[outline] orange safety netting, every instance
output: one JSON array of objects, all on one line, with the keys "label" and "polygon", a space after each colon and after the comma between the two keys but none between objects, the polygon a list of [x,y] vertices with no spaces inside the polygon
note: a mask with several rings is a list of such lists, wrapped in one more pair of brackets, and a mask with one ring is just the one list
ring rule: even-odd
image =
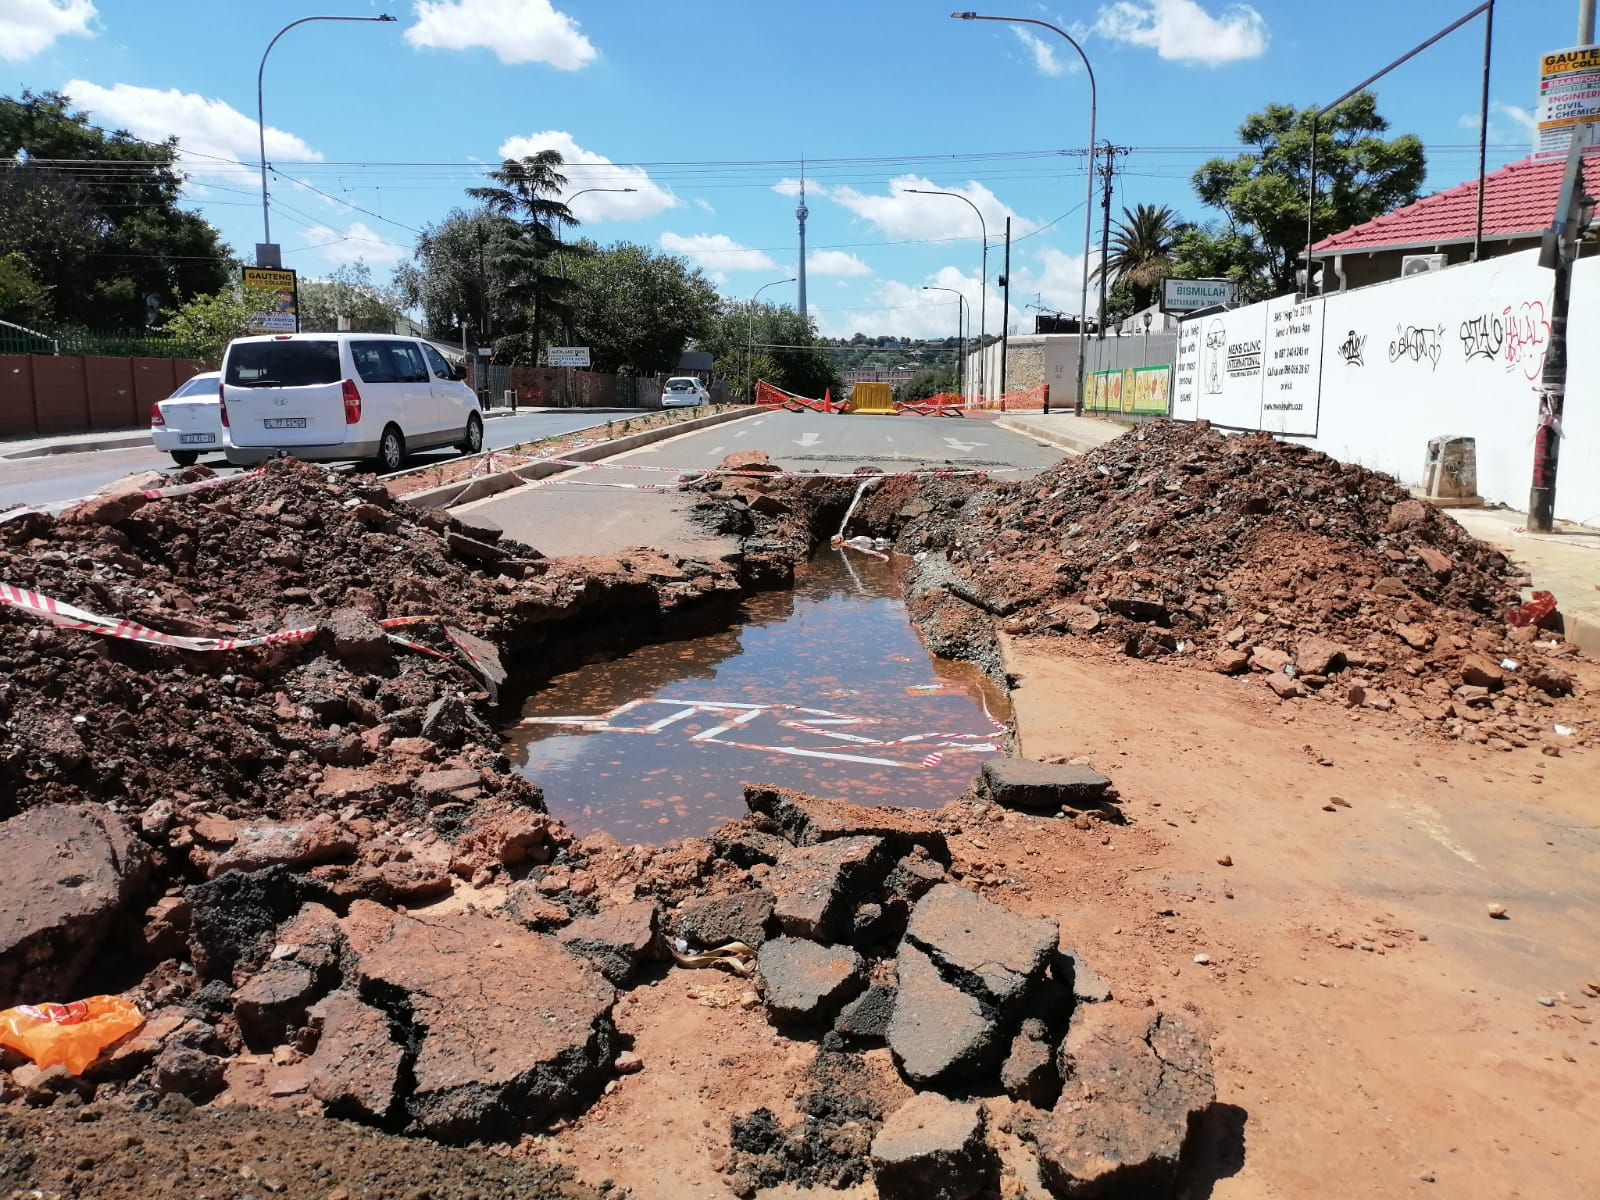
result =
[{"label": "orange safety netting", "polygon": [[965,405],[963,398],[958,394],[945,392],[915,401],[896,402],[896,407],[899,411],[913,413],[917,415],[960,416]]},{"label": "orange safety netting", "polygon": [[755,389],[756,403],[765,407],[781,408],[795,412],[808,410],[812,411],[829,412],[835,411],[830,396],[821,400],[804,397],[780,389],[763,381],[757,381]]}]

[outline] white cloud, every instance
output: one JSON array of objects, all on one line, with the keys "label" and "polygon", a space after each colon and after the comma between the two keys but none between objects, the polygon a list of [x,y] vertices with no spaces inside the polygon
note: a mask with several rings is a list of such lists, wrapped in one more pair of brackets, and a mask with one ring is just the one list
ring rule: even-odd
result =
[{"label": "white cloud", "polygon": [[56,39],[65,36],[93,36],[88,23],[97,15],[95,5],[89,0],[0,0],[0,60],[23,61],[50,47]]},{"label": "white cloud", "polygon": [[588,192],[571,204],[574,214],[584,221],[641,219],[680,205],[674,194],[654,183],[644,169],[636,166],[615,166],[610,159],[579,146],[568,132],[552,130],[528,135],[510,137],[497,149],[501,158],[523,158],[545,150],[557,150],[566,163],[562,170],[569,180],[564,198],[593,187],[616,188],[634,187],[634,192]]},{"label": "white cloud", "polygon": [[856,256],[845,251],[826,249],[812,252],[807,258],[807,270],[809,274],[823,276],[840,276],[855,277],[871,275],[873,271],[866,263]]},{"label": "white cloud", "polygon": [[[1041,248],[1033,262],[1013,272],[1011,291],[1013,319],[1020,312],[1031,316],[1025,305],[1035,303],[1053,313],[1075,315],[1080,311],[1085,265],[1084,255],[1064,252],[1047,246]],[[1092,315],[1098,311],[1098,292],[1092,280],[1087,304]],[[1095,252],[1090,255],[1088,270],[1092,271],[1099,254]],[[1030,318],[1021,324],[1024,329],[1032,328]]]},{"label": "white cloud", "polygon": [[[77,79],[67,82],[62,89],[75,103],[92,112],[96,123],[122,128],[141,138],[159,142],[175,134],[184,155],[184,169],[210,176],[237,174],[240,170],[201,156],[216,156],[249,164],[258,163],[258,123],[223,102],[197,94],[119,84],[107,88]],[[266,126],[265,145],[268,162],[283,159],[320,161],[324,156],[292,133]]]},{"label": "white cloud", "polygon": [[1105,37],[1156,50],[1159,58],[1214,66],[1262,55],[1268,44],[1267,26],[1263,15],[1248,4],[1231,4],[1213,16],[1195,0],[1121,0],[1101,9],[1093,30]]},{"label": "white cloud", "polygon": [[[1537,127],[1537,122],[1533,114],[1527,109],[1506,103],[1497,101],[1491,104],[1491,110],[1496,115],[1504,117],[1526,134],[1532,135]],[[1475,127],[1477,123],[1475,118],[1473,123]]]},{"label": "white cloud", "polygon": [[493,50],[502,63],[542,62],[567,71],[581,68],[597,58],[597,52],[572,18],[554,9],[549,0],[418,0],[412,5],[417,22],[405,31],[405,39],[414,46],[454,50],[485,48]]},{"label": "white cloud", "polygon": [[763,270],[777,270],[779,265],[763,251],[743,246],[723,234],[680,235],[672,232],[663,232],[658,243],[668,252],[682,255],[698,266],[717,272]]},{"label": "white cloud", "polygon": [[382,236],[360,221],[354,221],[343,232],[321,224],[305,230],[306,252],[313,251],[329,262],[337,264],[353,263],[359,260],[371,265],[391,264],[409,256],[409,248]]},{"label": "white cloud", "polygon": [[801,190],[802,184],[798,178],[783,178],[772,186],[772,190],[780,195],[791,196],[798,196]]},{"label": "white cloud", "polygon": [[1031,32],[1012,25],[1013,32],[1031,54],[1035,67],[1041,74],[1052,77],[1062,75],[1069,68],[1056,55],[1056,48]]},{"label": "white cloud", "polygon": [[693,199],[694,205],[706,212],[711,213],[715,212],[713,205],[705,199],[697,197]]},{"label": "white cloud", "polygon": [[1031,231],[1036,226],[1008,207],[980,183],[970,182],[964,187],[942,187],[923,177],[904,175],[890,181],[888,195],[867,194],[848,187],[827,188],[820,193],[893,237],[920,240],[977,238],[979,233],[972,209],[949,196],[910,194],[907,190],[956,192],[977,207],[991,236],[1000,234],[1007,216],[1012,218],[1014,239]]}]

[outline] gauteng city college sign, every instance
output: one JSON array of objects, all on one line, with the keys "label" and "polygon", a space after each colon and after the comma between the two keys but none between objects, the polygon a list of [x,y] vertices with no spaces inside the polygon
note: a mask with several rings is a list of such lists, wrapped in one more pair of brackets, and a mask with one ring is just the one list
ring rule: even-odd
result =
[{"label": "gauteng city college sign", "polygon": [[1226,304],[1233,304],[1236,298],[1236,284],[1232,281],[1221,279],[1169,279],[1163,280],[1162,311],[1172,313],[1190,312]]},{"label": "gauteng city college sign", "polygon": [[1534,159],[1559,159],[1568,156],[1573,131],[1583,126],[1584,154],[1600,154],[1600,126],[1586,122],[1600,122],[1600,46],[1591,45],[1547,53],[1541,57],[1539,95],[1535,116]]}]

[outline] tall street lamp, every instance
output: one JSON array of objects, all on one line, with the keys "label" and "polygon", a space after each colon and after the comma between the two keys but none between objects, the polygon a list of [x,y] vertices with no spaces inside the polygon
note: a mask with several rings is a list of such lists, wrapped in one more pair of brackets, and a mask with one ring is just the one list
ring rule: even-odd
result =
[{"label": "tall street lamp", "polygon": [[[957,289],[927,285],[923,285],[922,290],[940,290],[958,295],[958,391],[965,397],[964,387],[965,379],[964,363],[965,341],[962,331],[967,302],[964,294]],[[968,318],[968,328],[970,323]]]},{"label": "tall street lamp", "polygon": [[968,11],[951,13],[952,19],[994,21],[1034,25],[1050,30],[1072,45],[1084,63],[1090,87],[1089,131],[1086,185],[1083,278],[1080,302],[1080,330],[1077,372],[1077,391],[1074,410],[1079,416],[1083,413],[1085,372],[1088,264],[1092,243],[1092,217],[1094,190],[1095,138],[1097,99],[1095,77],[1087,56],[1077,41],[1057,26],[1037,19],[1020,17],[983,15]]},{"label": "tall street lamp", "polygon": [[[987,243],[986,223],[978,206],[969,197],[957,192],[937,190],[906,188],[901,190],[909,193],[948,196],[962,200],[972,209],[979,220],[983,243],[980,274],[981,283],[980,298],[980,332],[979,345],[981,354],[986,334],[986,313],[987,267],[986,263]],[[985,357],[980,357],[979,366],[979,386],[980,394],[984,393],[986,381]]]},{"label": "tall street lamp", "polygon": [[268,166],[265,157],[264,134],[264,110],[263,91],[264,69],[268,56],[278,40],[291,29],[302,24],[315,21],[331,21],[393,23],[398,19],[385,13],[374,17],[348,16],[311,16],[298,19],[284,26],[271,40],[262,56],[258,70],[258,140],[260,159],[264,236],[262,246],[257,249],[257,266],[279,266],[279,261],[263,261],[267,256],[277,257],[273,252],[270,233],[270,220],[268,194]]},{"label": "tall street lamp", "polygon": [[746,390],[753,401],[753,322],[757,300],[762,292],[768,288],[797,281],[797,276],[764,284],[753,294],[749,303],[747,330],[747,383]]},{"label": "tall street lamp", "polygon": [[572,202],[580,196],[593,192],[628,193],[633,193],[639,190],[634,187],[622,187],[618,188],[600,187],[590,187],[579,190],[568,197],[564,203],[570,208]]}]

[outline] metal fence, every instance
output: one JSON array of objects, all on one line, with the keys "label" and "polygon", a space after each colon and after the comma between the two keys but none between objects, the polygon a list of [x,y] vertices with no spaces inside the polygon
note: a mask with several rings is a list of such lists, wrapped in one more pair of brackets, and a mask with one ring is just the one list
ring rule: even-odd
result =
[{"label": "metal fence", "polygon": [[0,354],[25,355],[55,355],[162,358],[195,358],[200,356],[197,347],[181,340],[146,330],[112,331],[69,328],[38,330],[0,321]]}]

